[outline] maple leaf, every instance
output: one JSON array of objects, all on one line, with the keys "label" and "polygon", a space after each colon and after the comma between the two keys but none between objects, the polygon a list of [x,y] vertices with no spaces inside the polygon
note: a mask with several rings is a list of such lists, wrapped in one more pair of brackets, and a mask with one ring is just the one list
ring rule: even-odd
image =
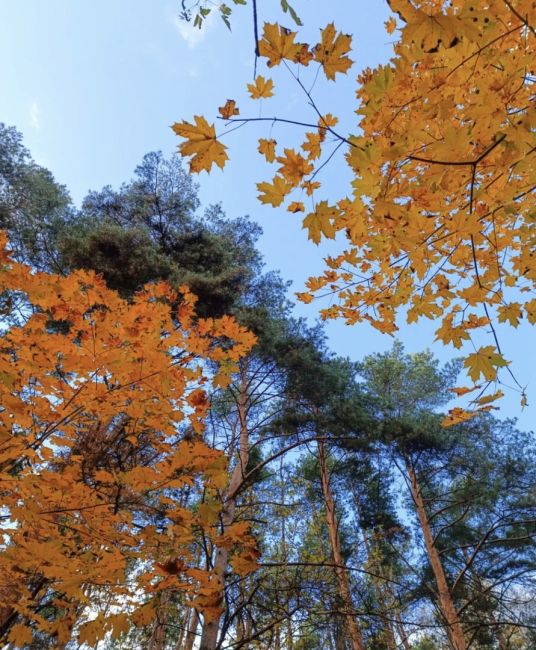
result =
[{"label": "maple leaf", "polygon": [[292,149],[284,149],[284,156],[277,157],[277,161],[282,164],[278,171],[284,178],[295,186],[301,182],[304,176],[308,175],[313,169],[312,164],[306,160],[303,156]]},{"label": "maple leaf", "polygon": [[31,628],[25,625],[21,624],[15,624],[11,629],[9,633],[8,640],[16,646],[14,647],[22,648],[30,644],[33,640],[33,634]]},{"label": "maple leaf", "polygon": [[478,351],[467,356],[464,361],[464,365],[468,370],[468,374],[475,383],[481,375],[488,381],[493,381],[496,377],[498,368],[507,366],[508,363],[496,349],[493,345],[480,347]]},{"label": "maple leaf", "polygon": [[[346,171],[350,174],[349,188],[334,201],[338,209],[332,218],[322,211],[305,216],[304,225],[310,238],[318,242],[323,235],[346,238],[348,245],[339,257],[348,277],[331,289],[338,302],[322,312],[329,317],[343,317],[350,324],[366,320],[386,331],[393,331],[393,314],[402,309],[414,320],[421,315],[438,318],[437,338],[460,349],[473,330],[504,322],[515,328],[523,317],[531,324],[536,324],[536,300],[532,297],[536,280],[536,258],[531,233],[534,222],[534,185],[534,120],[530,110],[534,98],[524,72],[532,68],[536,54],[534,38],[526,38],[523,16],[531,11],[531,0],[519,0],[513,12],[511,3],[457,2],[388,0],[391,9],[401,20],[387,19],[387,32],[400,31],[390,62],[363,70],[357,80],[355,113],[359,116],[360,135],[347,135]],[[307,63],[311,54],[331,81],[349,69],[350,38],[329,25],[322,32],[321,41],[314,49],[295,42],[296,34],[272,24],[266,27],[262,48],[270,67],[284,60]],[[317,138],[308,136],[302,150],[308,162],[317,160],[318,150],[337,121],[329,115],[319,120]],[[303,169],[280,169],[279,174],[291,185],[297,182],[310,195],[317,183],[300,179]],[[483,366],[480,373],[476,363],[472,374],[493,376],[499,366]],[[467,307],[484,308],[490,317],[476,317]],[[351,269],[363,277],[363,283],[351,284]],[[406,259],[409,265],[402,270],[397,264],[398,259]],[[318,282],[311,291],[320,291],[324,284]],[[275,149],[266,156],[275,159]],[[331,134],[342,143],[342,136]]]},{"label": "maple leaf", "polygon": [[266,204],[270,204],[274,207],[279,206],[283,201],[285,197],[292,189],[292,185],[286,181],[282,176],[275,176],[272,183],[265,182],[257,183],[257,188],[261,193],[258,197],[261,202]]},{"label": "maple leaf", "polygon": [[342,33],[337,34],[333,23],[331,23],[321,31],[321,41],[314,49],[314,55],[315,61],[319,62],[322,66],[327,78],[334,81],[336,72],[345,74],[354,62],[346,55],[351,49],[351,36],[342,34]]},{"label": "maple leaf", "polygon": [[390,17],[384,24],[387,32],[389,34],[393,34],[397,26],[396,20],[394,17]]},{"label": "maple leaf", "polygon": [[302,65],[307,66],[314,57],[314,55],[307,44],[302,44],[298,52],[293,59],[294,62]]},{"label": "maple leaf", "polygon": [[486,395],[471,401],[472,405],[473,404],[479,405],[481,407],[486,406],[499,399],[503,397],[504,395],[503,391],[499,390],[492,394]]},{"label": "maple leaf", "polygon": [[312,196],[312,194],[322,185],[317,181],[304,181],[301,185],[301,187],[306,190],[305,191],[308,196]]},{"label": "maple leaf", "polygon": [[314,299],[314,298],[310,293],[306,292],[296,292],[296,296],[300,302],[307,304],[311,303]]},{"label": "maple leaf", "polygon": [[277,143],[275,139],[269,139],[259,138],[259,143],[258,152],[265,156],[265,157],[268,162],[273,162],[276,156],[275,153],[275,147]]},{"label": "maple leaf", "polygon": [[336,208],[329,206],[326,201],[321,201],[316,207],[315,211],[306,216],[303,222],[303,228],[308,230],[309,238],[316,244],[320,243],[322,235],[329,238],[333,238],[335,233],[332,221],[336,216]]},{"label": "maple leaf", "polygon": [[228,157],[226,153],[226,147],[217,140],[214,125],[209,125],[205,118],[201,116],[194,116],[195,125],[184,121],[180,123],[176,123],[172,126],[173,132],[187,140],[179,145],[180,153],[184,156],[191,157],[190,164],[190,171],[197,173],[203,170],[210,171],[214,163],[221,168],[223,168]]},{"label": "maple leaf", "polygon": [[90,646],[95,646],[99,640],[103,638],[105,631],[103,624],[104,620],[102,613],[99,613],[96,618],[81,625],[78,634],[78,639],[79,643],[84,644],[86,643]]},{"label": "maple leaf", "polygon": [[294,61],[298,56],[301,49],[301,44],[293,43],[297,33],[276,24],[264,23],[263,37],[259,42],[259,55],[268,58],[268,67],[279,65],[283,59]]},{"label": "maple leaf", "polygon": [[234,570],[238,575],[243,576],[250,574],[259,568],[258,560],[261,554],[256,549],[250,548],[238,554],[234,555],[231,560],[231,564]]},{"label": "maple leaf", "polygon": [[449,410],[447,416],[443,419],[441,423],[443,427],[448,427],[463,423],[472,419],[477,415],[477,411],[468,411],[459,407],[454,408]]},{"label": "maple leaf", "polygon": [[269,98],[273,96],[274,92],[274,82],[270,79],[265,79],[262,75],[258,75],[255,80],[255,84],[248,84],[247,87],[250,93],[250,96],[254,99]]},{"label": "maple leaf", "polygon": [[129,615],[124,613],[118,613],[110,616],[109,621],[111,625],[112,629],[111,635],[113,639],[118,639],[122,634],[126,634],[130,629],[131,625]]},{"label": "maple leaf", "polygon": [[328,113],[320,117],[318,123],[319,127],[332,127],[337,125],[338,121],[339,121],[337,117],[332,115],[331,113]]},{"label": "maple leaf", "polygon": [[232,99],[227,99],[226,104],[218,108],[219,113],[223,119],[229,119],[235,115],[239,115],[239,110],[236,106],[236,101]]},{"label": "maple leaf", "polygon": [[321,137],[319,133],[308,132],[306,135],[306,141],[302,145],[302,149],[308,153],[307,160],[314,160],[320,157],[321,153]]},{"label": "maple leaf", "polygon": [[482,387],[480,385],[476,385],[472,387],[453,387],[449,389],[449,390],[453,392],[458,396],[462,396],[469,393],[479,389]]},{"label": "maple leaf", "polygon": [[498,318],[499,322],[503,322],[508,321],[511,326],[516,327],[518,326],[520,321],[523,317],[522,309],[520,303],[515,302],[507,305],[501,306],[498,309]]},{"label": "maple leaf", "polygon": [[293,202],[288,205],[287,210],[288,211],[292,213],[303,212],[304,212],[305,208],[302,202]]}]

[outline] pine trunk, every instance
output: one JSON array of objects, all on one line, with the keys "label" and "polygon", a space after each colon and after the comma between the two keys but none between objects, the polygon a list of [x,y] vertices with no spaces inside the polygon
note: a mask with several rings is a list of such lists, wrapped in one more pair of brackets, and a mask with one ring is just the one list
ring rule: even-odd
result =
[{"label": "pine trunk", "polygon": [[353,613],[353,608],[350,585],[347,573],[343,565],[343,560],[340,545],[334,500],[329,481],[329,477],[327,469],[324,442],[318,442],[318,448],[322,489],[325,506],[327,527],[335,569],[339,595],[346,611],[345,617],[349,640],[353,650],[364,650],[363,636]]},{"label": "pine trunk", "polygon": [[413,468],[407,457],[405,463],[408,475],[411,493],[416,509],[425,544],[428,557],[437,585],[438,604],[447,627],[447,633],[454,650],[468,650],[462,627],[447,581],[440,556],[435,545],[420,486]]}]

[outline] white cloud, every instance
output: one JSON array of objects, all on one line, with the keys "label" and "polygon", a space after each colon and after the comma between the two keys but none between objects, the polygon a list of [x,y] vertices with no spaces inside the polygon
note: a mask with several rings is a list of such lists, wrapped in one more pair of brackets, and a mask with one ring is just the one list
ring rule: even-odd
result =
[{"label": "white cloud", "polygon": [[37,102],[33,101],[30,107],[30,123],[33,128],[37,131],[39,131],[41,127],[40,114],[40,108]]},{"label": "white cloud", "polygon": [[175,14],[172,17],[172,23],[189,48],[193,49],[199,46],[203,42],[206,37],[210,27],[213,25],[215,13],[213,10],[205,20],[204,20],[201,28],[193,25],[193,19],[189,23]]}]

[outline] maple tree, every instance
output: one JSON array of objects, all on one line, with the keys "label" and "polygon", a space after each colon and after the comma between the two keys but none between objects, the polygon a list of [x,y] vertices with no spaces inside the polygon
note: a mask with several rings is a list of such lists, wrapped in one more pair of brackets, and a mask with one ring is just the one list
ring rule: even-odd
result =
[{"label": "maple tree", "polygon": [[[241,554],[250,559],[254,542],[244,526],[230,527],[221,535],[213,519],[222,507],[220,495],[227,482],[226,457],[203,441],[204,420],[208,410],[207,388],[227,385],[239,359],[250,349],[256,338],[230,317],[198,319],[195,314],[195,297],[183,286],[177,293],[164,283],[149,284],[130,301],[123,300],[92,271],[78,271],[66,276],[31,271],[29,266],[12,261],[2,234],[0,260],[0,291],[25,297],[18,323],[3,332],[0,354],[1,395],[0,488],[2,495],[2,545],[0,549],[0,638],[22,648],[36,635],[44,634],[62,646],[75,635],[80,643],[93,645],[107,633],[116,639],[133,625],[146,626],[153,622],[159,598],[165,593],[180,594],[208,620],[220,614],[222,586],[211,569],[196,566],[194,546],[202,542],[234,550],[238,563]],[[178,496],[196,487],[202,486],[193,508],[187,508]]]},{"label": "maple tree", "polygon": [[[298,33],[271,22],[264,25],[262,35],[256,35],[256,51],[270,69],[280,66],[293,77],[316,114],[315,120],[243,116],[243,108],[233,104],[233,113],[224,116],[230,123],[287,122],[305,130],[302,148],[280,147],[273,137],[258,139],[258,150],[275,169],[273,179],[259,182],[259,201],[277,207],[287,202],[289,212],[305,211],[305,203],[311,206],[302,223],[313,243],[343,235],[347,247],[338,255],[326,258],[326,272],[310,279],[300,297],[305,303],[328,294],[339,299],[321,312],[323,318],[341,318],[351,325],[365,320],[378,330],[392,334],[397,330],[397,315],[402,311],[410,324],[422,318],[438,320],[437,339],[458,349],[471,343],[475,351],[464,358],[473,386],[458,389],[458,394],[476,392],[468,410],[456,406],[444,420],[450,426],[488,409],[503,392],[491,386],[502,382],[500,372],[504,367],[526,405],[525,390],[504,356],[497,331],[498,322],[517,327],[522,319],[536,323],[534,228],[536,176],[535,165],[534,61],[536,57],[536,6],[533,0],[388,0],[393,15],[386,23],[387,32],[396,37],[390,61],[358,76],[355,132],[346,135],[337,131],[337,116],[321,113],[298,70],[316,66],[331,83],[351,68],[351,37],[328,24],[316,45],[298,42]],[[182,154],[191,158],[190,171],[210,170],[214,162],[222,168],[229,154],[207,119],[196,115],[194,124],[184,121],[172,127],[185,141],[178,145]],[[340,147],[353,179],[346,195],[336,200],[323,194],[319,173]],[[260,76],[248,87],[253,98],[270,97],[277,85]],[[481,332],[491,335],[491,343],[479,346]],[[325,147],[335,141],[335,150]]]}]

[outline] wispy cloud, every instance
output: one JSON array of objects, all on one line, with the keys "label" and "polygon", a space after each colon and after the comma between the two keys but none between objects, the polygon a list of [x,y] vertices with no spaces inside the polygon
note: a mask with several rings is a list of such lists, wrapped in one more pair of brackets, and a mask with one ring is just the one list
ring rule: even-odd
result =
[{"label": "wispy cloud", "polygon": [[205,39],[209,30],[214,22],[215,11],[213,11],[204,21],[201,29],[198,27],[194,27],[193,20],[189,22],[182,19],[177,15],[173,15],[171,19],[174,26],[189,48],[194,49],[200,45]]},{"label": "wispy cloud", "polygon": [[30,123],[33,128],[37,131],[41,129],[40,108],[37,102],[33,101],[30,107]]}]

